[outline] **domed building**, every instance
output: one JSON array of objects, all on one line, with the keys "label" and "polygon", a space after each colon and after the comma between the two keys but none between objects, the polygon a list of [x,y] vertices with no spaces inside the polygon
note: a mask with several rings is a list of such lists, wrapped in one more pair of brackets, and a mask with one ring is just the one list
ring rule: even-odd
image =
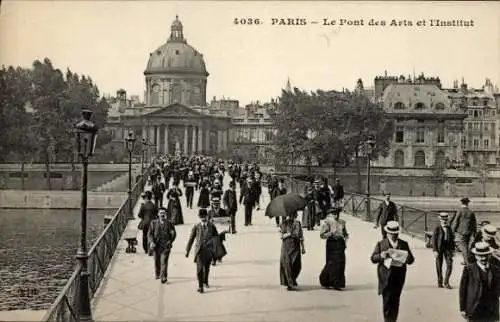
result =
[{"label": "domed building", "polygon": [[167,42],[151,53],[144,73],[146,82],[146,86],[145,101],[147,106],[165,106],[176,102],[188,106],[202,106],[206,104],[206,90],[208,73],[206,67],[203,55],[194,48],[188,44],[183,35],[183,26],[177,15],[175,20],[171,26],[171,33]]},{"label": "domed building", "polygon": [[154,152],[171,154],[180,153],[187,155],[199,153],[206,154],[220,154],[228,150],[228,131],[231,126],[231,118],[223,113],[215,113],[207,108],[206,97],[207,78],[209,74],[202,54],[188,44],[183,34],[183,26],[177,15],[171,26],[171,32],[167,42],[150,54],[144,74],[146,83],[145,98],[145,103],[141,108],[129,106],[125,90],[120,90],[117,94],[117,113],[109,118],[116,139],[122,140],[126,137],[129,130],[133,130],[140,139],[145,138],[155,147]]}]

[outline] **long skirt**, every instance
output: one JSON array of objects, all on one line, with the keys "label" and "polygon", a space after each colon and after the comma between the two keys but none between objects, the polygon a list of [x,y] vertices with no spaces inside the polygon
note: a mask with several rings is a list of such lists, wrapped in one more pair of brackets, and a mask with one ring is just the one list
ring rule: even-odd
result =
[{"label": "long skirt", "polygon": [[168,213],[170,214],[171,220],[174,225],[184,224],[184,223],[181,204],[179,199],[177,198],[173,200],[169,200],[168,207]]},{"label": "long skirt", "polygon": [[297,278],[299,275],[302,267],[301,262],[300,240],[290,237],[282,241],[281,255],[280,260],[280,284],[284,286],[288,286],[290,287],[297,286]]},{"label": "long skirt", "polygon": [[199,197],[198,204],[197,204],[199,208],[208,208],[210,205],[210,193],[208,189],[201,189],[200,192]]},{"label": "long skirt", "polygon": [[345,242],[343,238],[328,238],[326,244],[326,264],[323,269],[320,275],[320,284],[324,287],[345,288],[345,268],[346,264],[345,249]]},{"label": "long skirt", "polygon": [[302,219],[302,223],[303,227],[309,230],[313,230],[316,221],[315,217],[316,209],[316,205],[314,204],[308,204],[303,211]]}]

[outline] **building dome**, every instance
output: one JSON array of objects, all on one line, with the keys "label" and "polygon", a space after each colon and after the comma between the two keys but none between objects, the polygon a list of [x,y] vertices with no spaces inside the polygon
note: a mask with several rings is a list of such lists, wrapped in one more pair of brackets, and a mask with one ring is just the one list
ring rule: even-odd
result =
[{"label": "building dome", "polygon": [[183,36],[183,27],[177,15],[175,20],[172,24],[170,37],[166,43],[150,54],[149,60],[144,74],[167,74],[171,73],[180,74],[195,74],[208,76],[205,63],[202,54],[188,44],[186,40]]}]

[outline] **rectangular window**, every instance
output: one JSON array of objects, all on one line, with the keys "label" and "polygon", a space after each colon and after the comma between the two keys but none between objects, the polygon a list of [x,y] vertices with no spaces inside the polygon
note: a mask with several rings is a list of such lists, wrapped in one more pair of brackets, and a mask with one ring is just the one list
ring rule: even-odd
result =
[{"label": "rectangular window", "polygon": [[468,129],[471,130],[472,130],[472,123],[468,123]]},{"label": "rectangular window", "polygon": [[489,131],[489,124],[488,123],[484,123],[483,127],[484,125],[484,131]]},{"label": "rectangular window", "polygon": [[484,139],[483,144],[484,148],[487,148],[485,149],[489,148],[489,140],[488,139]]},{"label": "rectangular window", "polygon": [[479,146],[479,140],[478,139],[474,139],[473,142],[473,146],[474,148],[478,148]]},{"label": "rectangular window", "polygon": [[402,126],[398,126],[396,127],[395,136],[395,142],[399,143],[403,143],[404,141],[404,127]]},{"label": "rectangular window", "polygon": [[425,141],[425,127],[418,127],[416,131],[416,143],[424,143]]},{"label": "rectangular window", "polygon": [[461,144],[462,148],[466,148],[467,144],[467,140],[466,137],[462,137],[461,140]]},{"label": "rectangular window", "polygon": [[439,126],[437,132],[437,142],[440,143],[444,143],[445,141],[445,130],[443,126]]}]

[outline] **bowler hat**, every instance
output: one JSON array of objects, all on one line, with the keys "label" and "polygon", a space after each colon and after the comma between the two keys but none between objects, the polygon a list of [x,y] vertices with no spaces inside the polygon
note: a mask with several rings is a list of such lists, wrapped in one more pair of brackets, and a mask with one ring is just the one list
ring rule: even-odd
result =
[{"label": "bowler hat", "polygon": [[460,201],[462,202],[460,203],[466,204],[470,203],[470,199],[467,197],[462,198]]},{"label": "bowler hat", "polygon": [[494,226],[490,224],[488,224],[484,226],[483,225],[482,229],[484,233],[491,236],[495,236],[497,231],[497,228]]},{"label": "bowler hat", "polygon": [[202,219],[207,217],[208,215],[208,213],[206,209],[205,208],[201,208],[203,209],[200,209],[198,214],[199,218],[201,218]]},{"label": "bowler hat", "polygon": [[473,250],[472,248],[472,253],[476,255],[482,256],[490,254],[494,251],[493,250],[488,243],[484,242],[479,242],[475,244]]},{"label": "bowler hat", "polygon": [[400,224],[396,221],[388,221],[384,228],[385,231],[390,234],[398,234],[400,230],[399,225]]}]

